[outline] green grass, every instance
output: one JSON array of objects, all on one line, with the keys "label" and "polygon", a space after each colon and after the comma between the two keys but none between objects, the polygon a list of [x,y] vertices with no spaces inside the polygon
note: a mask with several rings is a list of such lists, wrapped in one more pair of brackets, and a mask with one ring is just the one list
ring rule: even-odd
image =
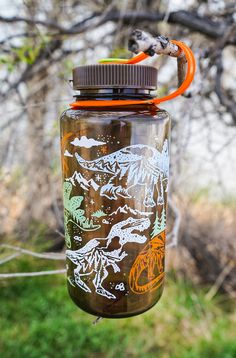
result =
[{"label": "green grass", "polygon": [[[236,357],[236,342],[235,337],[236,315],[232,307],[217,303],[221,296],[210,302],[205,299],[205,289],[195,288],[189,283],[177,278],[172,274],[168,279],[164,293],[160,301],[154,308],[142,315],[128,319],[112,320],[105,319],[96,325],[92,325],[94,318],[78,309],[70,299],[67,293],[65,278],[61,275],[30,278],[22,278],[0,281],[0,356],[4,358],[32,358],[61,357],[66,358],[105,357],[184,358],[231,358]],[[5,272],[38,269],[38,270],[55,268],[55,264],[48,265],[46,261],[29,259],[25,258],[3,266]]]}]

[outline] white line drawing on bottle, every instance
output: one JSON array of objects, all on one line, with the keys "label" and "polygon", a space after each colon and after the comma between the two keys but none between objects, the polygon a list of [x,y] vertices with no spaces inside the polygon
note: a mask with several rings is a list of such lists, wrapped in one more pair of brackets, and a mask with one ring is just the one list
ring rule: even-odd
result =
[{"label": "white line drawing on bottle", "polygon": [[81,188],[87,191],[89,191],[90,186],[91,187],[96,191],[98,190],[99,186],[93,179],[88,180],[82,176],[82,174],[76,171],[75,171],[71,177],[64,179],[69,182],[74,186],[76,186],[76,181],[81,187]]},{"label": "white line drawing on bottle", "polygon": [[123,282],[122,282],[118,284],[116,284],[115,289],[115,290],[124,291],[125,291],[125,287]]},{"label": "white line drawing on bottle", "polygon": [[110,221],[109,221],[105,219],[103,219],[102,222],[104,224],[110,224]]},{"label": "white line drawing on bottle", "polygon": [[82,237],[80,236],[74,236],[73,239],[75,242],[81,242],[82,241]]},{"label": "white line drawing on bottle", "polygon": [[73,155],[67,150],[65,150],[64,155],[65,156],[69,157],[73,157]]},{"label": "white line drawing on bottle", "polygon": [[[144,230],[148,229],[151,224],[149,218],[135,218],[129,217],[129,218],[118,223],[112,226],[111,230],[106,238],[95,238],[91,240],[81,248],[77,250],[66,250],[66,255],[69,260],[76,265],[74,272],[74,278],[76,285],[86,292],[91,293],[91,289],[85,283],[82,279],[83,276],[87,276],[95,272],[95,276],[92,282],[97,294],[107,297],[109,299],[116,299],[115,295],[105,289],[102,285],[108,274],[107,268],[111,266],[115,273],[120,271],[118,264],[121,261],[128,255],[122,247],[127,243],[133,242],[142,244],[148,240],[146,236],[141,234]],[[119,243],[120,247],[117,249],[110,250],[109,247],[115,237],[119,237]]]},{"label": "white line drawing on bottle", "polygon": [[76,137],[71,143],[72,144],[75,146],[83,147],[88,148],[90,148],[94,146],[99,146],[107,144],[105,143],[107,142],[98,141],[92,138],[87,138],[86,136],[82,136],[80,139]]},{"label": "white line drawing on bottle", "polygon": [[[116,200],[118,195],[125,198],[131,198],[129,191],[130,188],[137,185],[145,185],[145,197],[143,203],[145,207],[154,207],[156,204],[154,200],[155,187],[158,193],[157,202],[158,205],[164,205],[164,191],[163,184],[165,183],[166,188],[164,189],[167,190],[169,171],[169,164],[168,141],[165,140],[161,152],[151,146],[139,144],[129,146],[107,155],[98,158],[94,160],[88,161],[84,159],[77,153],[74,154],[81,167],[90,171],[110,174],[111,176],[106,184],[102,185],[100,189],[100,195],[108,198],[112,200]],[[125,178],[126,184],[122,183]],[[117,180],[119,183],[117,186]]]},{"label": "white line drawing on bottle", "polygon": [[118,214],[119,213],[125,214],[130,213],[133,215],[137,216],[139,215],[144,216],[148,216],[153,214],[153,212],[142,212],[136,209],[134,209],[130,208],[127,204],[123,205],[125,206],[119,207],[113,212],[108,215],[110,216],[114,216]]}]

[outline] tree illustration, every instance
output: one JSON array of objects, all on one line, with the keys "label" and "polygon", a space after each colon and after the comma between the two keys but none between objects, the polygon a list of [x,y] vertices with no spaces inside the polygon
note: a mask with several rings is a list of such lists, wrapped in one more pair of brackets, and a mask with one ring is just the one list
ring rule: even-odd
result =
[{"label": "tree illustration", "polygon": [[165,230],[166,226],[166,212],[164,206],[161,214],[161,223],[160,227],[161,231]]},{"label": "tree illustration", "polygon": [[99,218],[104,216],[108,216],[107,215],[103,210],[100,209],[98,210],[91,215],[92,217],[96,217]]},{"label": "tree illustration", "polygon": [[100,228],[100,225],[94,225],[93,221],[92,219],[89,223],[89,219],[84,216],[85,211],[84,210],[80,208],[81,204],[85,197],[81,196],[75,196],[71,197],[72,188],[72,184],[69,182],[64,182],[63,191],[64,206],[65,230],[65,239],[66,243],[69,248],[71,247],[71,240],[69,232],[68,225],[70,222],[74,223],[77,227],[84,231],[92,231],[96,230]]},{"label": "tree illustration", "polygon": [[153,226],[153,230],[151,234],[151,236],[152,238],[156,236],[162,232],[166,227],[166,214],[164,206],[161,213],[161,214],[160,218],[157,211],[156,216],[156,218]]},{"label": "tree illustration", "polygon": [[151,234],[151,236],[152,238],[156,236],[162,231],[161,228],[161,219],[159,218],[158,211],[156,214],[156,218],[153,226],[153,230]]}]

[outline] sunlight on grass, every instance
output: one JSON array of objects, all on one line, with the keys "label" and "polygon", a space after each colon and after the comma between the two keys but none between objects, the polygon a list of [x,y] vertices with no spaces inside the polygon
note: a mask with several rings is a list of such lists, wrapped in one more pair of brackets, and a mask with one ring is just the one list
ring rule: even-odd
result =
[{"label": "sunlight on grass", "polygon": [[[1,286],[0,308],[1,318],[0,327],[1,331],[0,342],[0,351],[3,358],[14,357],[26,358],[51,357],[141,357],[149,358],[153,357],[174,358],[232,358],[236,356],[236,344],[234,334],[234,329],[236,318],[231,309],[224,310],[216,301],[206,301],[204,289],[196,289],[188,282],[178,279],[172,274],[167,280],[167,284],[162,298],[156,306],[144,314],[136,317],[118,320],[105,319],[95,326],[91,324],[95,318],[83,312],[74,305],[67,294],[66,281],[62,275],[46,277],[15,279],[0,282]],[[45,262],[38,260],[27,259],[16,261],[8,266],[8,269],[26,270],[35,269],[51,269],[53,264],[44,268]]]}]

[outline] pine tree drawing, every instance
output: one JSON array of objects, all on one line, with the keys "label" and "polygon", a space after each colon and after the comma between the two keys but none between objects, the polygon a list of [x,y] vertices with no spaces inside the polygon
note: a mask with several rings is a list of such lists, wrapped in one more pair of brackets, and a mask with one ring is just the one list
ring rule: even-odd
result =
[{"label": "pine tree drawing", "polygon": [[158,235],[161,231],[161,221],[158,215],[158,211],[156,214],[156,218],[153,226],[153,230],[151,234],[151,236],[152,238]]},{"label": "pine tree drawing", "polygon": [[82,196],[73,196],[71,197],[72,188],[72,184],[69,182],[64,182],[64,205],[65,211],[64,209],[65,215],[65,239],[68,247],[71,247],[71,241],[69,233],[68,224],[71,222],[82,230],[85,231],[94,231],[100,228],[102,226],[94,224],[92,219],[87,218],[84,216],[85,212],[86,211],[80,208],[82,201],[83,203],[84,197]]},{"label": "pine tree drawing", "polygon": [[166,214],[164,206],[162,211],[161,218],[161,226],[160,229],[161,227],[161,231],[165,230],[166,226]]},{"label": "pine tree drawing", "polygon": [[96,217],[99,218],[105,216],[107,216],[107,214],[103,211],[100,209],[98,210],[91,215],[92,217]]},{"label": "pine tree drawing", "polygon": [[89,219],[87,218],[84,223],[84,227],[87,228],[89,228]]},{"label": "pine tree drawing", "polygon": [[153,230],[151,234],[151,238],[152,238],[158,235],[164,230],[165,230],[166,226],[166,217],[165,208],[162,209],[161,217],[159,219],[158,213],[159,212],[157,212],[155,221],[153,226]]}]

